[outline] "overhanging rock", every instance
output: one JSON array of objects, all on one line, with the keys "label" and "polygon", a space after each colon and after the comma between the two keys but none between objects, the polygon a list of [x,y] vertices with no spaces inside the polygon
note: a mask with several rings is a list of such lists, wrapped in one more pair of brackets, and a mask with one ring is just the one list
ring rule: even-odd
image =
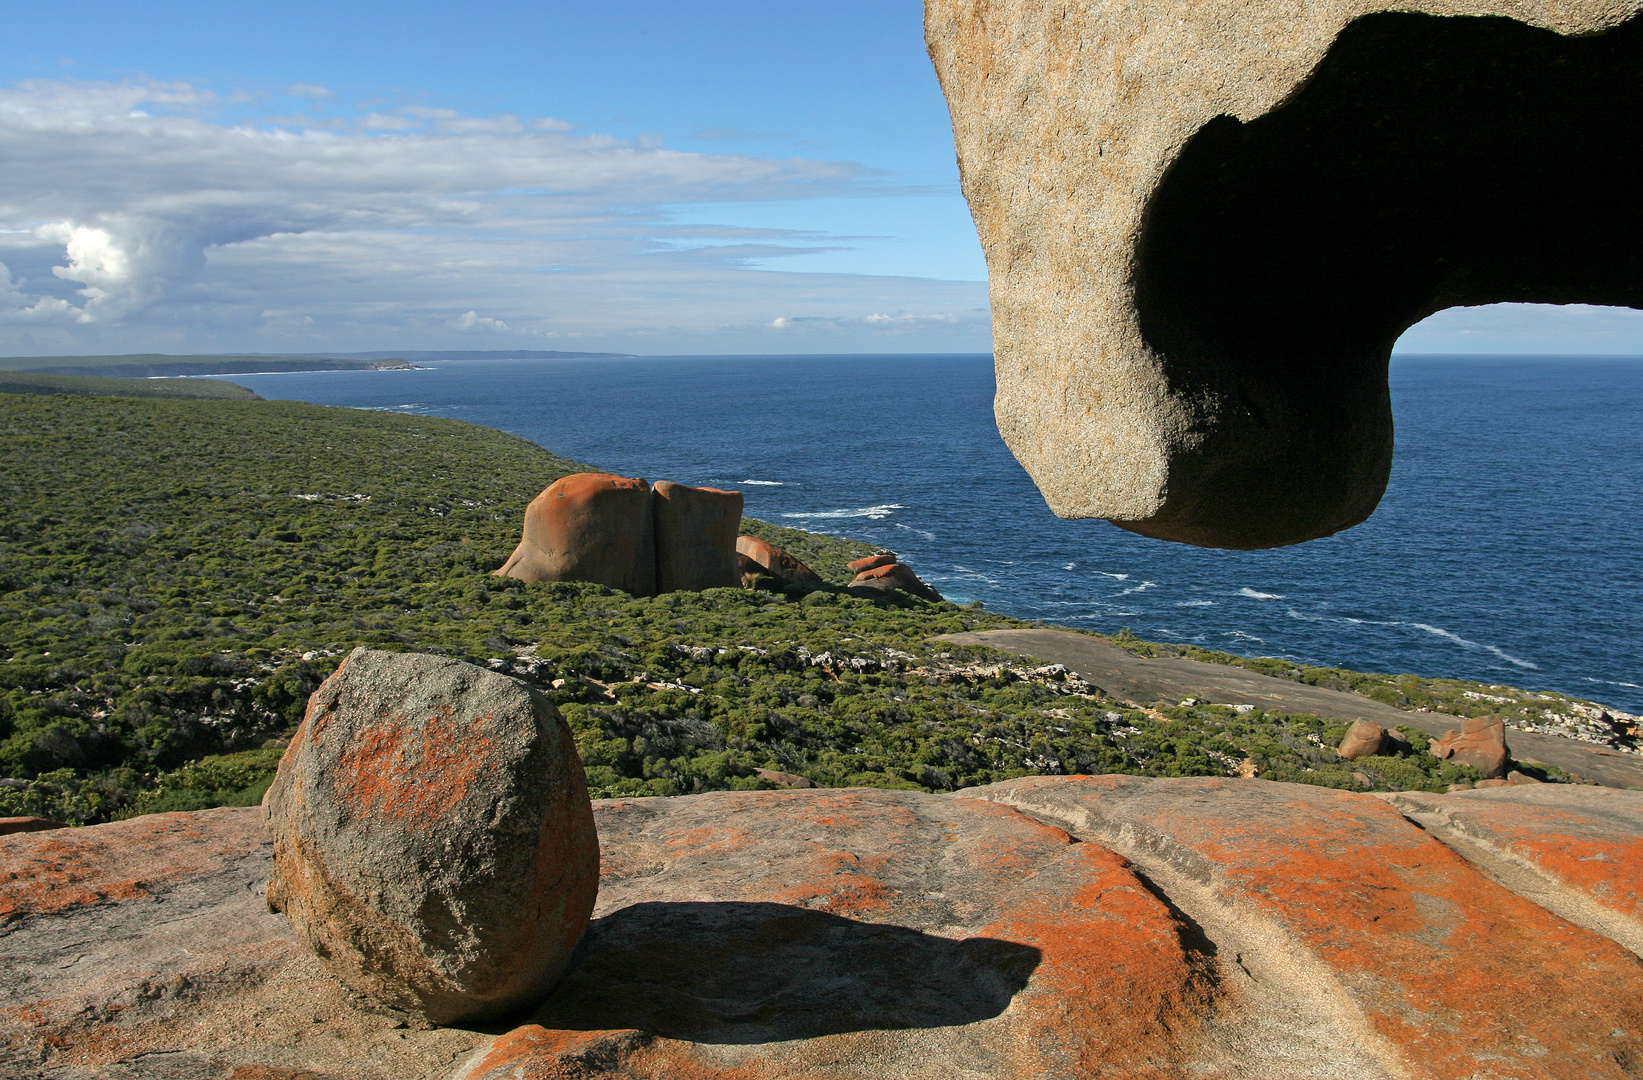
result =
[{"label": "overhanging rock", "polygon": [[997,418],[1002,435],[1061,517],[1103,517],[1137,533],[1206,546],[1254,548],[1301,542],[1361,523],[1379,502],[1389,471],[1394,440],[1386,367],[1396,337],[1421,318],[1450,306],[1508,301],[1643,306],[1643,78],[1643,21],[1638,0],[1404,0],[1317,0],[1300,5],[1227,0],[1049,0],[926,0],[926,39],[951,110],[962,181],[988,259],[998,375]]}]

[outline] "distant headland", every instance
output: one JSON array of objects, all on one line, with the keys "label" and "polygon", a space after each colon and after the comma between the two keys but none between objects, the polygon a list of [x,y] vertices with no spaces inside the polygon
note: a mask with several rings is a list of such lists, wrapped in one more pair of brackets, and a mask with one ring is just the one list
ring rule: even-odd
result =
[{"label": "distant headland", "polygon": [[0,371],[27,372],[50,375],[154,378],[306,371],[350,370],[409,370],[419,362],[444,362],[495,359],[623,359],[629,354],[532,350],[490,350],[486,351],[420,351],[305,354],[140,354],[61,356],[0,357]]}]

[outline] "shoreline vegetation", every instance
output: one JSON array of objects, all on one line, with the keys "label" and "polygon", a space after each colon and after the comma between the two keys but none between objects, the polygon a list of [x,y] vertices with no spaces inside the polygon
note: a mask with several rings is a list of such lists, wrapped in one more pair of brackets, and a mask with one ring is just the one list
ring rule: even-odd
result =
[{"label": "shoreline vegetation", "polygon": [[[776,592],[727,588],[638,599],[595,584],[521,582],[489,575],[516,545],[524,505],[558,476],[588,469],[514,435],[453,420],[238,397],[111,396],[66,383],[59,392],[0,393],[0,817],[31,814],[81,825],[151,812],[256,803],[310,694],[355,645],[447,654],[528,680],[554,700],[576,737],[594,797],[776,788],[796,776],[815,784],[949,791],[1030,774],[1244,775],[1362,790],[1443,790],[1476,774],[1427,754],[1427,737],[1412,732],[1413,755],[1342,762],[1333,750],[1346,721],[1217,705],[1118,702],[1061,669],[986,648],[929,640],[939,634],[1037,625],[970,606],[902,599],[878,602],[846,595],[847,561],[876,550],[869,545],[745,519],[743,530],[785,548],[823,576],[822,584]],[[1142,655],[1183,655],[1364,694],[1390,704],[1462,716],[1499,711],[1516,723],[1574,735],[1591,702],[1455,680],[1367,674],[1141,642],[1126,632],[1111,640]]]}]

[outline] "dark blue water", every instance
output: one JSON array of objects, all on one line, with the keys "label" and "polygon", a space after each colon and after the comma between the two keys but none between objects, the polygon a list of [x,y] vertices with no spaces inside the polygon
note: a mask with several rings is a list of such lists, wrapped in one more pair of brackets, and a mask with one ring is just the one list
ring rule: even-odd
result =
[{"label": "dark blue water", "polygon": [[562,455],[628,475],[740,489],[750,516],[889,546],[952,600],[981,600],[992,610],[1105,632],[1128,627],[1142,637],[1352,669],[1442,675],[1569,692],[1637,712],[1643,702],[1643,358],[1398,358],[1391,369],[1398,433],[1393,477],[1381,507],[1367,523],[1337,536],[1274,552],[1201,550],[1139,538],[1102,522],[1056,519],[996,435],[991,361],[979,356],[639,358],[630,360],[457,362],[422,371],[310,373],[234,377],[265,396],[447,416],[508,430]]}]

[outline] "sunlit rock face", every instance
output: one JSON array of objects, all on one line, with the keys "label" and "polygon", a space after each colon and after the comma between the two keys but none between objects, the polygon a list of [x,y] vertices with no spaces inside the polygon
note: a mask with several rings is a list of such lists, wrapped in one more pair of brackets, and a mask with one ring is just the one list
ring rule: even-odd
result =
[{"label": "sunlit rock face", "polygon": [[1345,529],[1369,516],[1386,486],[1394,439],[1386,367],[1396,337],[1420,319],[1449,306],[1507,301],[1643,306],[1643,210],[1634,190],[1643,159],[1643,25],[1637,0],[1414,0],[1398,4],[1337,0],[1282,5],[1235,0],[1053,1],[927,0],[926,38],[952,114],[962,181],[988,259],[998,375],[997,417],[1002,435],[1061,517],[1101,517],[1145,535],[1207,546],[1253,548],[1295,543]]}]

